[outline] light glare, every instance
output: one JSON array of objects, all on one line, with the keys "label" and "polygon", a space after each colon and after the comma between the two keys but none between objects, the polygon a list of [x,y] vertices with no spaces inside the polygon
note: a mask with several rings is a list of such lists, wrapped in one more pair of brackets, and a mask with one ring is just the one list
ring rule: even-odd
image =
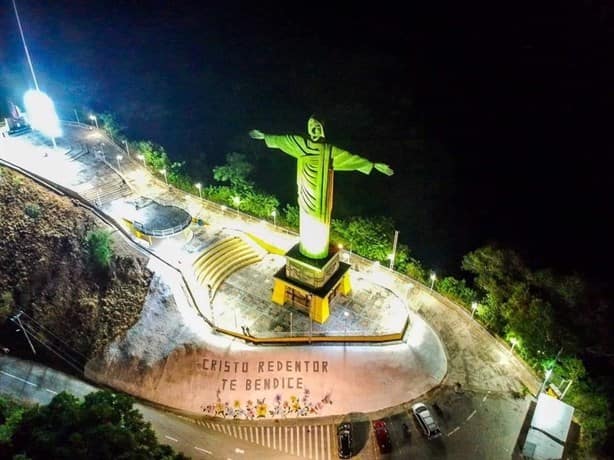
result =
[{"label": "light glare", "polygon": [[39,90],[28,90],[24,96],[24,105],[26,109],[28,120],[32,128],[52,138],[60,137],[62,133],[59,119],[55,109],[53,101],[43,92]]}]

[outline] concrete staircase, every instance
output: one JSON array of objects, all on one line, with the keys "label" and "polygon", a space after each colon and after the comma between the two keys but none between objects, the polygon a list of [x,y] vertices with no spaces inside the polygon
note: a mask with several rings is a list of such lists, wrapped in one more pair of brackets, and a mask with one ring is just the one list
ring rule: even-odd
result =
[{"label": "concrete staircase", "polygon": [[110,181],[101,184],[97,186],[90,184],[86,189],[78,191],[84,198],[100,207],[104,206],[106,204],[130,195],[132,194],[132,190],[120,176],[116,176]]},{"label": "concrete staircase", "polygon": [[261,261],[266,251],[259,247],[249,240],[240,236],[232,236],[221,240],[208,247],[203,253],[196,258],[192,265],[195,277],[198,282],[205,290],[209,290],[210,300],[214,298],[216,292],[226,278],[236,271],[248,265]]}]

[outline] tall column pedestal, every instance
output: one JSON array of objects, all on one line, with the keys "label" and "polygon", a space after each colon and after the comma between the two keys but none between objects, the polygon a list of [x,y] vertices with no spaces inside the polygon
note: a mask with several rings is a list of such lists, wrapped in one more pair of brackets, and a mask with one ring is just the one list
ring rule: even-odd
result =
[{"label": "tall column pedestal", "polygon": [[272,298],[273,302],[280,305],[289,304],[308,313],[311,319],[321,324],[327,320],[330,314],[330,302],[337,294],[348,295],[351,291],[351,284],[349,276],[350,265],[339,260],[339,256],[337,252],[332,253],[324,259],[312,259],[300,254],[297,244],[286,253],[286,265],[279,270],[274,276],[274,284]]}]

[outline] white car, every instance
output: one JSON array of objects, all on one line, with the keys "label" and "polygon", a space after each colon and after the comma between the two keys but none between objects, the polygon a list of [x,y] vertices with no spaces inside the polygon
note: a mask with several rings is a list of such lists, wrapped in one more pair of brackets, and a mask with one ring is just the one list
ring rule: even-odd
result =
[{"label": "white car", "polygon": [[418,424],[428,439],[433,439],[441,436],[442,434],[440,429],[426,405],[422,403],[417,403],[412,406],[412,411],[416,419]]}]

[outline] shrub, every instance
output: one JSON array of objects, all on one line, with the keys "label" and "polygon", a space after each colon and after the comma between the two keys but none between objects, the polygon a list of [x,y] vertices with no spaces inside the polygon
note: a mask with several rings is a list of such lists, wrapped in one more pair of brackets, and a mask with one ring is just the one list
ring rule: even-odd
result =
[{"label": "shrub", "polygon": [[102,270],[108,270],[112,256],[111,239],[110,233],[105,230],[96,230],[88,233],[87,238],[90,261],[93,265],[95,269]]},{"label": "shrub", "polygon": [[35,219],[39,217],[41,212],[40,207],[40,206],[34,203],[27,203],[25,207],[25,214],[34,219]]},{"label": "shrub", "polygon": [[14,304],[14,299],[12,293],[9,291],[4,291],[0,296],[0,325],[3,324],[12,312]]},{"label": "shrub", "polygon": [[443,278],[438,284],[438,291],[452,300],[466,307],[470,307],[471,303],[477,299],[477,293],[467,285],[464,279],[459,280],[451,276]]}]

